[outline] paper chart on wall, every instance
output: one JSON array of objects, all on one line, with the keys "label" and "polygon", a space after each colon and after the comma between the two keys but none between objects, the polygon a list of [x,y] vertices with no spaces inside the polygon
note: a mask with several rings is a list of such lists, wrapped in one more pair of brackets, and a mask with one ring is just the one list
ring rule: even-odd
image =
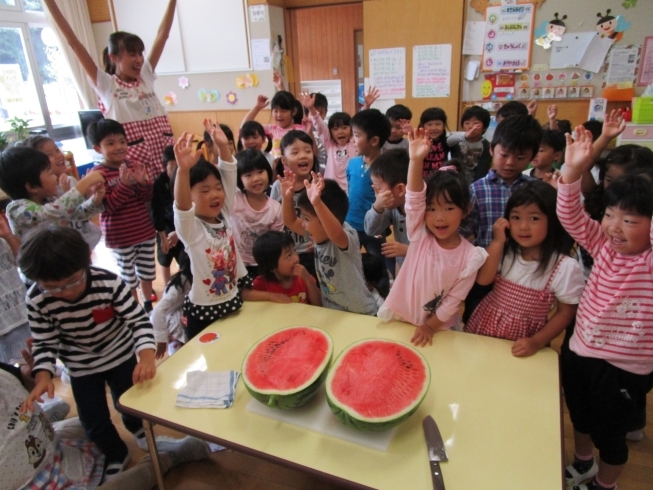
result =
[{"label": "paper chart on wall", "polygon": [[610,52],[609,62],[605,80],[607,86],[616,86],[619,88],[631,88],[634,84],[639,48],[638,46],[620,48],[614,47]]},{"label": "paper chart on wall", "polygon": [[483,21],[467,21],[464,36],[462,54],[467,55],[483,55],[483,45],[486,23]]},{"label": "paper chart on wall", "polygon": [[482,71],[521,70],[529,69],[533,35],[534,9],[533,4],[520,4],[512,6],[495,6],[486,8],[486,26],[484,40],[482,66]]},{"label": "paper chart on wall", "polygon": [[395,48],[375,49],[369,51],[370,83],[379,90],[380,99],[402,99],[406,97],[406,73],[405,50],[404,46]]},{"label": "paper chart on wall", "polygon": [[647,36],[644,41],[641,59],[641,63],[639,72],[638,85],[641,86],[645,86],[653,84],[653,36]]},{"label": "paper chart on wall", "polygon": [[452,44],[440,44],[438,45],[421,45],[413,47],[413,75],[412,94],[414,98],[435,97],[449,97],[450,93],[451,77],[451,62]]},{"label": "paper chart on wall", "polygon": [[252,63],[254,71],[267,70],[272,69],[271,64],[270,39],[252,39],[251,43]]}]

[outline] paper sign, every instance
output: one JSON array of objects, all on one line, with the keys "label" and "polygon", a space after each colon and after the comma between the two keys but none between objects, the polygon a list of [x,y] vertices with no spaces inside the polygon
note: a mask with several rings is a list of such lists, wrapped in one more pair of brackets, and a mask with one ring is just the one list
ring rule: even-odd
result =
[{"label": "paper sign", "polygon": [[564,34],[559,42],[553,44],[551,51],[550,69],[559,69],[571,67],[576,67],[596,73],[600,71],[608,51],[612,45],[612,41],[608,38],[602,38],[594,32],[582,32],[576,33]]},{"label": "paper sign", "polygon": [[645,86],[653,84],[653,36],[645,37],[643,48],[639,73],[638,84],[640,86]]},{"label": "paper sign", "polygon": [[414,98],[433,97],[450,97],[451,71],[451,64],[452,44],[441,44],[439,45],[422,45],[413,47],[413,79],[412,92]]},{"label": "paper sign", "polygon": [[250,22],[265,22],[265,5],[254,5],[249,7],[250,13]]},{"label": "paper sign", "polygon": [[534,4],[520,4],[512,6],[494,6],[486,8],[486,24],[483,50],[482,71],[517,70],[524,70],[529,68],[533,34],[534,10]]},{"label": "paper sign", "polygon": [[592,41],[578,66],[580,68],[590,72],[597,73],[601,70],[606,56],[614,41],[607,37],[603,38],[596,36]]},{"label": "paper sign", "polygon": [[603,98],[594,98],[590,99],[589,108],[588,120],[604,120],[605,118],[607,107],[607,99]]},{"label": "paper sign", "polygon": [[398,48],[376,49],[369,51],[370,82],[379,92],[381,99],[402,99],[406,97],[406,75],[405,48],[402,47]]},{"label": "paper sign", "polygon": [[272,69],[271,66],[270,39],[251,39],[252,53],[252,67],[254,71],[268,70]]},{"label": "paper sign", "polygon": [[605,78],[606,86],[612,86],[620,85],[620,88],[630,88],[625,86],[628,84],[632,87],[634,81],[639,48],[637,46],[633,47],[624,47],[626,48],[614,47],[610,52],[609,63]]},{"label": "paper sign", "polygon": [[486,23],[483,21],[467,21],[465,30],[462,54],[467,55],[483,55],[483,45]]}]

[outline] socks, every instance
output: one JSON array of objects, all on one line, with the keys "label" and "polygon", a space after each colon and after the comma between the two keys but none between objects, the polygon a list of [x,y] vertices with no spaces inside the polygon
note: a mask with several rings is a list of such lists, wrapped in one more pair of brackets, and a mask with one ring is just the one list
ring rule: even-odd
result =
[{"label": "socks", "polygon": [[607,486],[602,482],[598,479],[598,476],[595,476],[594,480],[592,482],[596,490],[616,490],[616,485],[608,486]]}]

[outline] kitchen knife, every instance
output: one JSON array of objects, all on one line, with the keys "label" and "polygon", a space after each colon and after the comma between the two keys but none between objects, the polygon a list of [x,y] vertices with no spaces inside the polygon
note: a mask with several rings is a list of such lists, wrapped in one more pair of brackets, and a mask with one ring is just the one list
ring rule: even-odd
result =
[{"label": "kitchen knife", "polygon": [[423,419],[423,428],[426,441],[433,486],[434,490],[445,490],[444,482],[440,466],[441,461],[448,461],[443,441],[436,423],[432,416],[429,415]]}]

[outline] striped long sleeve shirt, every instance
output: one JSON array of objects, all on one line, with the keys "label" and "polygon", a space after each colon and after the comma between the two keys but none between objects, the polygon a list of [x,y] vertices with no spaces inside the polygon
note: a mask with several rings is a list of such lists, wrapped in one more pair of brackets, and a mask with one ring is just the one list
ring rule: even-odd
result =
[{"label": "striped long sleeve shirt", "polygon": [[[591,219],[583,209],[580,200],[581,186],[580,181],[572,184],[558,184],[557,212],[561,223],[571,236],[590,253],[595,262],[580,301],[577,315],[575,331],[570,341],[570,349],[580,356],[603,359],[619,368],[636,374],[645,375],[653,372],[653,251],[649,249],[637,255],[624,255],[615,252],[604,234],[600,223]],[[653,244],[653,226],[650,233]]]},{"label": "striped long sleeve shirt", "polygon": [[54,375],[56,357],[60,358],[68,367],[70,376],[83,376],[107,371],[126,361],[136,352],[147,349],[155,349],[152,325],[141,306],[134,300],[127,285],[114,273],[91,266],[87,274],[86,290],[80,298],[73,302],[46,295],[36,283],[28,290],[26,299],[29,324],[33,339],[34,372],[45,370]]}]

